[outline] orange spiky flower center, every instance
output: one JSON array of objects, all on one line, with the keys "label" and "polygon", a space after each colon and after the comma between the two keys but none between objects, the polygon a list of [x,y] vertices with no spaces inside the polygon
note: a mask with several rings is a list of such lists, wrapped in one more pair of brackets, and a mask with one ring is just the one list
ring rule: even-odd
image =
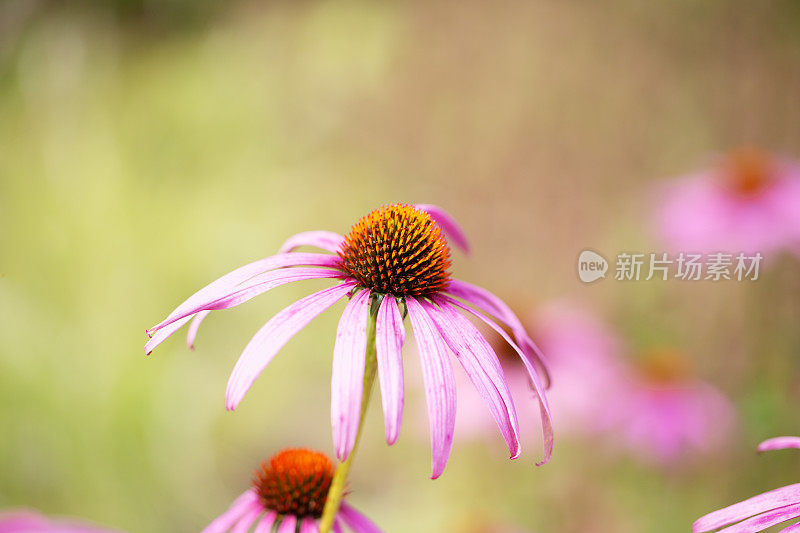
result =
[{"label": "orange spiky flower center", "polygon": [[691,372],[689,363],[686,357],[679,351],[668,348],[659,348],[646,353],[642,358],[639,369],[641,374],[646,381],[657,386],[665,386],[674,385],[683,381],[690,376]]},{"label": "orange spiky flower center", "polygon": [[731,152],[722,163],[722,173],[730,189],[735,193],[744,197],[752,197],[761,194],[772,181],[774,172],[773,164],[769,156],[762,151],[752,148],[740,148]]},{"label": "orange spiky flower center", "polygon": [[285,449],[274,456],[268,461],[264,461],[254,473],[253,484],[262,503],[266,509],[273,510],[282,515],[294,515],[298,517],[310,516],[316,518],[321,517],[327,496],[334,474],[334,466],[330,459],[322,453],[306,449]]},{"label": "orange spiky flower center", "polygon": [[352,227],[339,252],[342,261],[340,268],[363,286],[373,291],[398,296],[426,296],[445,290],[450,282],[449,268],[451,264],[449,247],[439,227],[427,213],[410,205],[398,204],[379,208],[362,218]]}]

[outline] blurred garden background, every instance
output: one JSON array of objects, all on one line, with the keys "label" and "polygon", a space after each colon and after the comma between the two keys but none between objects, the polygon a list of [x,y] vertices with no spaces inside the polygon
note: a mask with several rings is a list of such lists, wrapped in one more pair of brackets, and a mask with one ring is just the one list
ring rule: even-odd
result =
[{"label": "blurred garden background", "polygon": [[0,1],[0,508],[36,508],[48,514],[78,516],[128,532],[198,532],[246,488],[256,464],[286,446],[308,446],[332,453],[329,408],[331,353],[340,305],[313,322],[279,354],[234,414],[224,411],[224,390],[230,372],[245,343],[266,319],[322,282],[302,282],[209,318],[192,353],[177,335],[148,357],[143,354],[144,331],[205,283],[247,262],[272,254],[288,235],[314,228],[345,232],[356,219],[384,203],[413,202],[440,204],[462,223],[474,248],[470,257],[454,252],[454,274],[491,289],[524,314],[564,298],[600,317],[637,351],[668,345],[690,355],[692,371],[730,398],[739,415],[737,430],[712,454],[663,467],[605,451],[595,440],[559,434],[552,463],[537,469],[541,445],[536,434],[523,440],[523,457],[509,462],[501,439],[459,439],[444,475],[432,482],[416,352],[407,349],[407,407],[399,443],[387,448],[376,394],[350,481],[350,501],[390,533],[399,532],[661,532],[688,531],[694,518],[773,487],[800,481],[800,457],[787,452],[758,457],[754,446],[770,436],[800,434],[800,263],[795,255],[772,256],[757,282],[685,283],[673,281],[580,283],[574,270],[578,253],[587,247],[606,253],[664,250],[651,227],[655,185],[705,165],[713,155],[745,144],[800,158],[800,4],[794,1],[678,1],[662,4],[630,1],[442,2],[255,2],[122,0],[102,2]]}]

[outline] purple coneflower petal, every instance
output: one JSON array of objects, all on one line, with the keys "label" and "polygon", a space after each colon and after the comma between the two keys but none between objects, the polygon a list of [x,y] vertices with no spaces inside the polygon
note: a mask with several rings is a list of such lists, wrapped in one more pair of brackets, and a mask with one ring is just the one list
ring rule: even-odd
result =
[{"label": "purple coneflower petal", "polygon": [[469,243],[463,230],[453,217],[443,209],[437,206],[429,204],[416,204],[415,207],[427,213],[439,226],[447,238],[451,240],[466,253],[469,254],[470,250]]},{"label": "purple coneflower petal", "polygon": [[793,524],[779,531],[779,533],[796,533],[800,532],[800,522]]},{"label": "purple coneflower petal", "polygon": [[161,328],[183,318],[204,310],[221,310],[237,306],[255,297],[281,285],[297,281],[328,278],[345,278],[345,274],[337,270],[326,268],[310,268],[297,267],[270,271],[255,276],[242,283],[228,288],[223,292],[204,300],[197,300],[195,304],[187,307],[179,313],[173,313],[174,316],[151,328],[150,332],[156,332]]},{"label": "purple coneflower petal", "polygon": [[405,338],[405,332],[402,315],[399,309],[395,298],[391,295],[386,295],[381,302],[376,319],[376,338],[377,362],[385,424],[385,432],[387,443],[391,445],[395,443],[399,435],[404,403],[404,386],[402,348]]},{"label": "purple coneflower petal", "polygon": [[295,533],[297,524],[297,518],[293,515],[285,515],[282,520],[278,528],[276,533]]},{"label": "purple coneflower petal", "polygon": [[718,533],[750,533],[760,531],[794,518],[800,517],[800,503],[783,507],[757,515],[720,530]]},{"label": "purple coneflower petal", "polygon": [[339,515],[346,524],[356,533],[381,533],[381,530],[370,520],[365,516],[343,501],[340,508]]},{"label": "purple coneflower petal", "polygon": [[455,421],[456,399],[455,380],[446,347],[433,322],[429,315],[416,299],[407,295],[406,300],[409,316],[419,350],[429,416],[432,453],[432,479],[438,478],[443,471],[449,457],[452,446]]},{"label": "purple coneflower petal", "polygon": [[250,528],[256,521],[263,512],[264,510],[260,502],[255,502],[241,518],[230,531],[230,533],[247,533],[250,529]]},{"label": "purple coneflower petal", "polygon": [[354,445],[358,430],[361,411],[365,363],[366,331],[370,294],[368,290],[362,290],[350,300],[340,318],[333,353],[331,385],[331,417],[334,445],[337,457],[342,461],[346,460]]},{"label": "purple coneflower petal", "polygon": [[207,317],[211,310],[205,310],[197,313],[192,319],[187,332],[187,345],[189,349],[194,350],[194,343],[200,326],[203,320]]},{"label": "purple coneflower petal", "polygon": [[311,517],[306,517],[302,519],[300,527],[300,533],[320,533],[318,528],[315,520]]},{"label": "purple coneflower petal", "polygon": [[326,231],[307,231],[295,235],[287,239],[280,248],[278,253],[288,253],[301,246],[311,246],[326,250],[336,254],[344,241],[344,237],[334,232]]},{"label": "purple coneflower petal", "polygon": [[341,522],[337,517],[334,521],[332,529],[334,533],[344,533],[342,527]]},{"label": "purple coneflower petal", "polygon": [[206,527],[202,533],[223,533],[227,531],[246,513],[253,508],[253,505],[259,503],[257,494],[252,490],[248,490],[238,497],[231,505],[228,510],[219,516]]},{"label": "purple coneflower petal", "polygon": [[542,373],[546,389],[551,383],[549,366],[546,359],[541,351],[526,332],[524,327],[514,312],[499,298],[484,288],[460,280],[454,279],[450,283],[447,292],[470,303],[485,312],[493,316],[509,327],[526,356],[532,359],[534,363]]},{"label": "purple coneflower petal", "polygon": [[276,511],[268,511],[260,520],[254,529],[252,533],[270,533],[273,525],[277,517]]},{"label": "purple coneflower petal", "polygon": [[330,307],[349,292],[357,283],[353,281],[346,281],[339,285],[322,290],[300,300],[282,310],[266,323],[254,336],[245,348],[237,362],[229,379],[226,394],[227,409],[235,409],[256,379],[277,353],[291,338],[317,316]]},{"label": "purple coneflower petal", "polygon": [[708,514],[695,521],[691,530],[695,533],[705,533],[734,523],[757,514],[773,510],[800,502],[800,482],[764,493]]},{"label": "purple coneflower petal", "polygon": [[168,323],[181,316],[186,316],[185,310],[192,307],[197,307],[198,302],[214,300],[229,293],[231,288],[257,275],[268,271],[291,266],[324,266],[335,268],[339,262],[338,257],[325,254],[303,253],[292,253],[271,256],[243,266],[219,278],[196,292],[174,310],[166,319],[149,330],[150,334],[163,327]]},{"label": "purple coneflower petal", "polygon": [[800,437],[788,436],[782,436],[768,439],[760,443],[757,448],[758,452],[795,448],[800,448]]},{"label": "purple coneflower petal", "polygon": [[506,332],[485,315],[447,296],[440,296],[446,301],[451,304],[461,308],[475,316],[484,322],[497,332],[518,354],[524,365],[533,385],[538,397],[539,402],[543,436],[543,460],[536,465],[541,466],[547,463],[550,459],[552,455],[554,444],[554,433],[552,423],[552,417],[542,384],[536,370],[532,364],[522,351],[520,347],[515,344]]},{"label": "purple coneflower petal", "polygon": [[495,352],[473,324],[463,316],[443,298],[434,296],[433,300],[440,308],[424,301],[420,302],[434,321],[446,343],[461,363],[468,376],[486,403],[501,432],[513,459],[518,457],[521,451],[517,415],[505,377]]},{"label": "purple coneflower petal", "polygon": [[166,340],[173,334],[191,320],[193,316],[186,316],[156,331],[146,343],[144,349],[146,355],[148,355],[159,345]]}]

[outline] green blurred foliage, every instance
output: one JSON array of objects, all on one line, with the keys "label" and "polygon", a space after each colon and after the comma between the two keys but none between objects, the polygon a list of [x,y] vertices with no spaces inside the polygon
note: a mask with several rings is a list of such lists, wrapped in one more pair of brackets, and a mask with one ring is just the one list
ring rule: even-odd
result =
[{"label": "green blurred foliage", "polygon": [[693,355],[697,372],[732,396],[743,417],[739,440],[710,460],[667,473],[597,453],[592,443],[560,439],[552,464],[535,469],[539,444],[527,441],[522,459],[508,462],[499,438],[491,446],[458,441],[444,478],[431,483],[421,412],[418,374],[408,372],[409,403],[399,444],[387,449],[375,404],[353,475],[351,500],[390,531],[468,531],[476,523],[508,522],[533,531],[585,532],[682,531],[699,515],[766,489],[797,481],[797,457],[756,458],[754,443],[773,435],[800,433],[798,264],[786,257],[756,285],[579,284],[572,270],[577,251],[587,246],[605,250],[657,247],[647,229],[649,184],[703,163],[708,154],[746,142],[800,156],[800,35],[795,2],[674,2],[662,6],[633,2],[374,3],[359,1],[241,3],[128,1],[70,4],[13,0],[0,7],[0,507],[32,506],[48,513],[82,516],[129,531],[197,531],[245,488],[255,464],[283,446],[310,446],[330,451],[329,375],[337,308],[316,321],[281,352],[235,413],[224,412],[224,385],[239,352],[261,322],[315,285],[282,288],[241,308],[210,316],[192,353],[177,336],[145,359],[144,331],[196,288],[241,264],[273,252],[287,235],[312,228],[345,231],[356,218],[383,202],[420,201],[441,204],[463,222],[474,243],[474,255],[455,257],[455,272],[529,308],[561,296],[599,308],[639,349],[672,342]]}]

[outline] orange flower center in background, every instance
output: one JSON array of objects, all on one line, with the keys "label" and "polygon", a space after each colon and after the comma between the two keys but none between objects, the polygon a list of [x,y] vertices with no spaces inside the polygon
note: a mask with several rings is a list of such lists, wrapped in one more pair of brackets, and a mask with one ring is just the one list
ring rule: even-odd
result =
[{"label": "orange flower center in background", "polygon": [[325,454],[306,449],[286,449],[261,464],[254,474],[253,484],[264,507],[283,515],[291,514],[300,517],[310,516],[317,518],[321,517],[334,472],[334,465]]},{"label": "orange flower center in background", "polygon": [[641,358],[641,362],[639,368],[641,374],[646,381],[652,384],[661,386],[674,385],[683,381],[691,375],[690,366],[686,357],[680,351],[663,348],[651,351],[647,353]]},{"label": "orange flower center in background", "polygon": [[427,213],[412,206],[398,204],[377,209],[359,220],[347,235],[339,253],[342,260],[340,268],[355,279],[363,286],[375,292],[397,295],[425,296],[445,290],[449,286],[450,276],[448,270],[451,264],[449,247],[438,226]]},{"label": "orange flower center in background", "polygon": [[768,154],[753,148],[740,148],[730,153],[723,162],[721,170],[730,188],[736,193],[742,196],[749,197],[756,196],[764,191],[773,179],[774,170],[772,161]]}]

